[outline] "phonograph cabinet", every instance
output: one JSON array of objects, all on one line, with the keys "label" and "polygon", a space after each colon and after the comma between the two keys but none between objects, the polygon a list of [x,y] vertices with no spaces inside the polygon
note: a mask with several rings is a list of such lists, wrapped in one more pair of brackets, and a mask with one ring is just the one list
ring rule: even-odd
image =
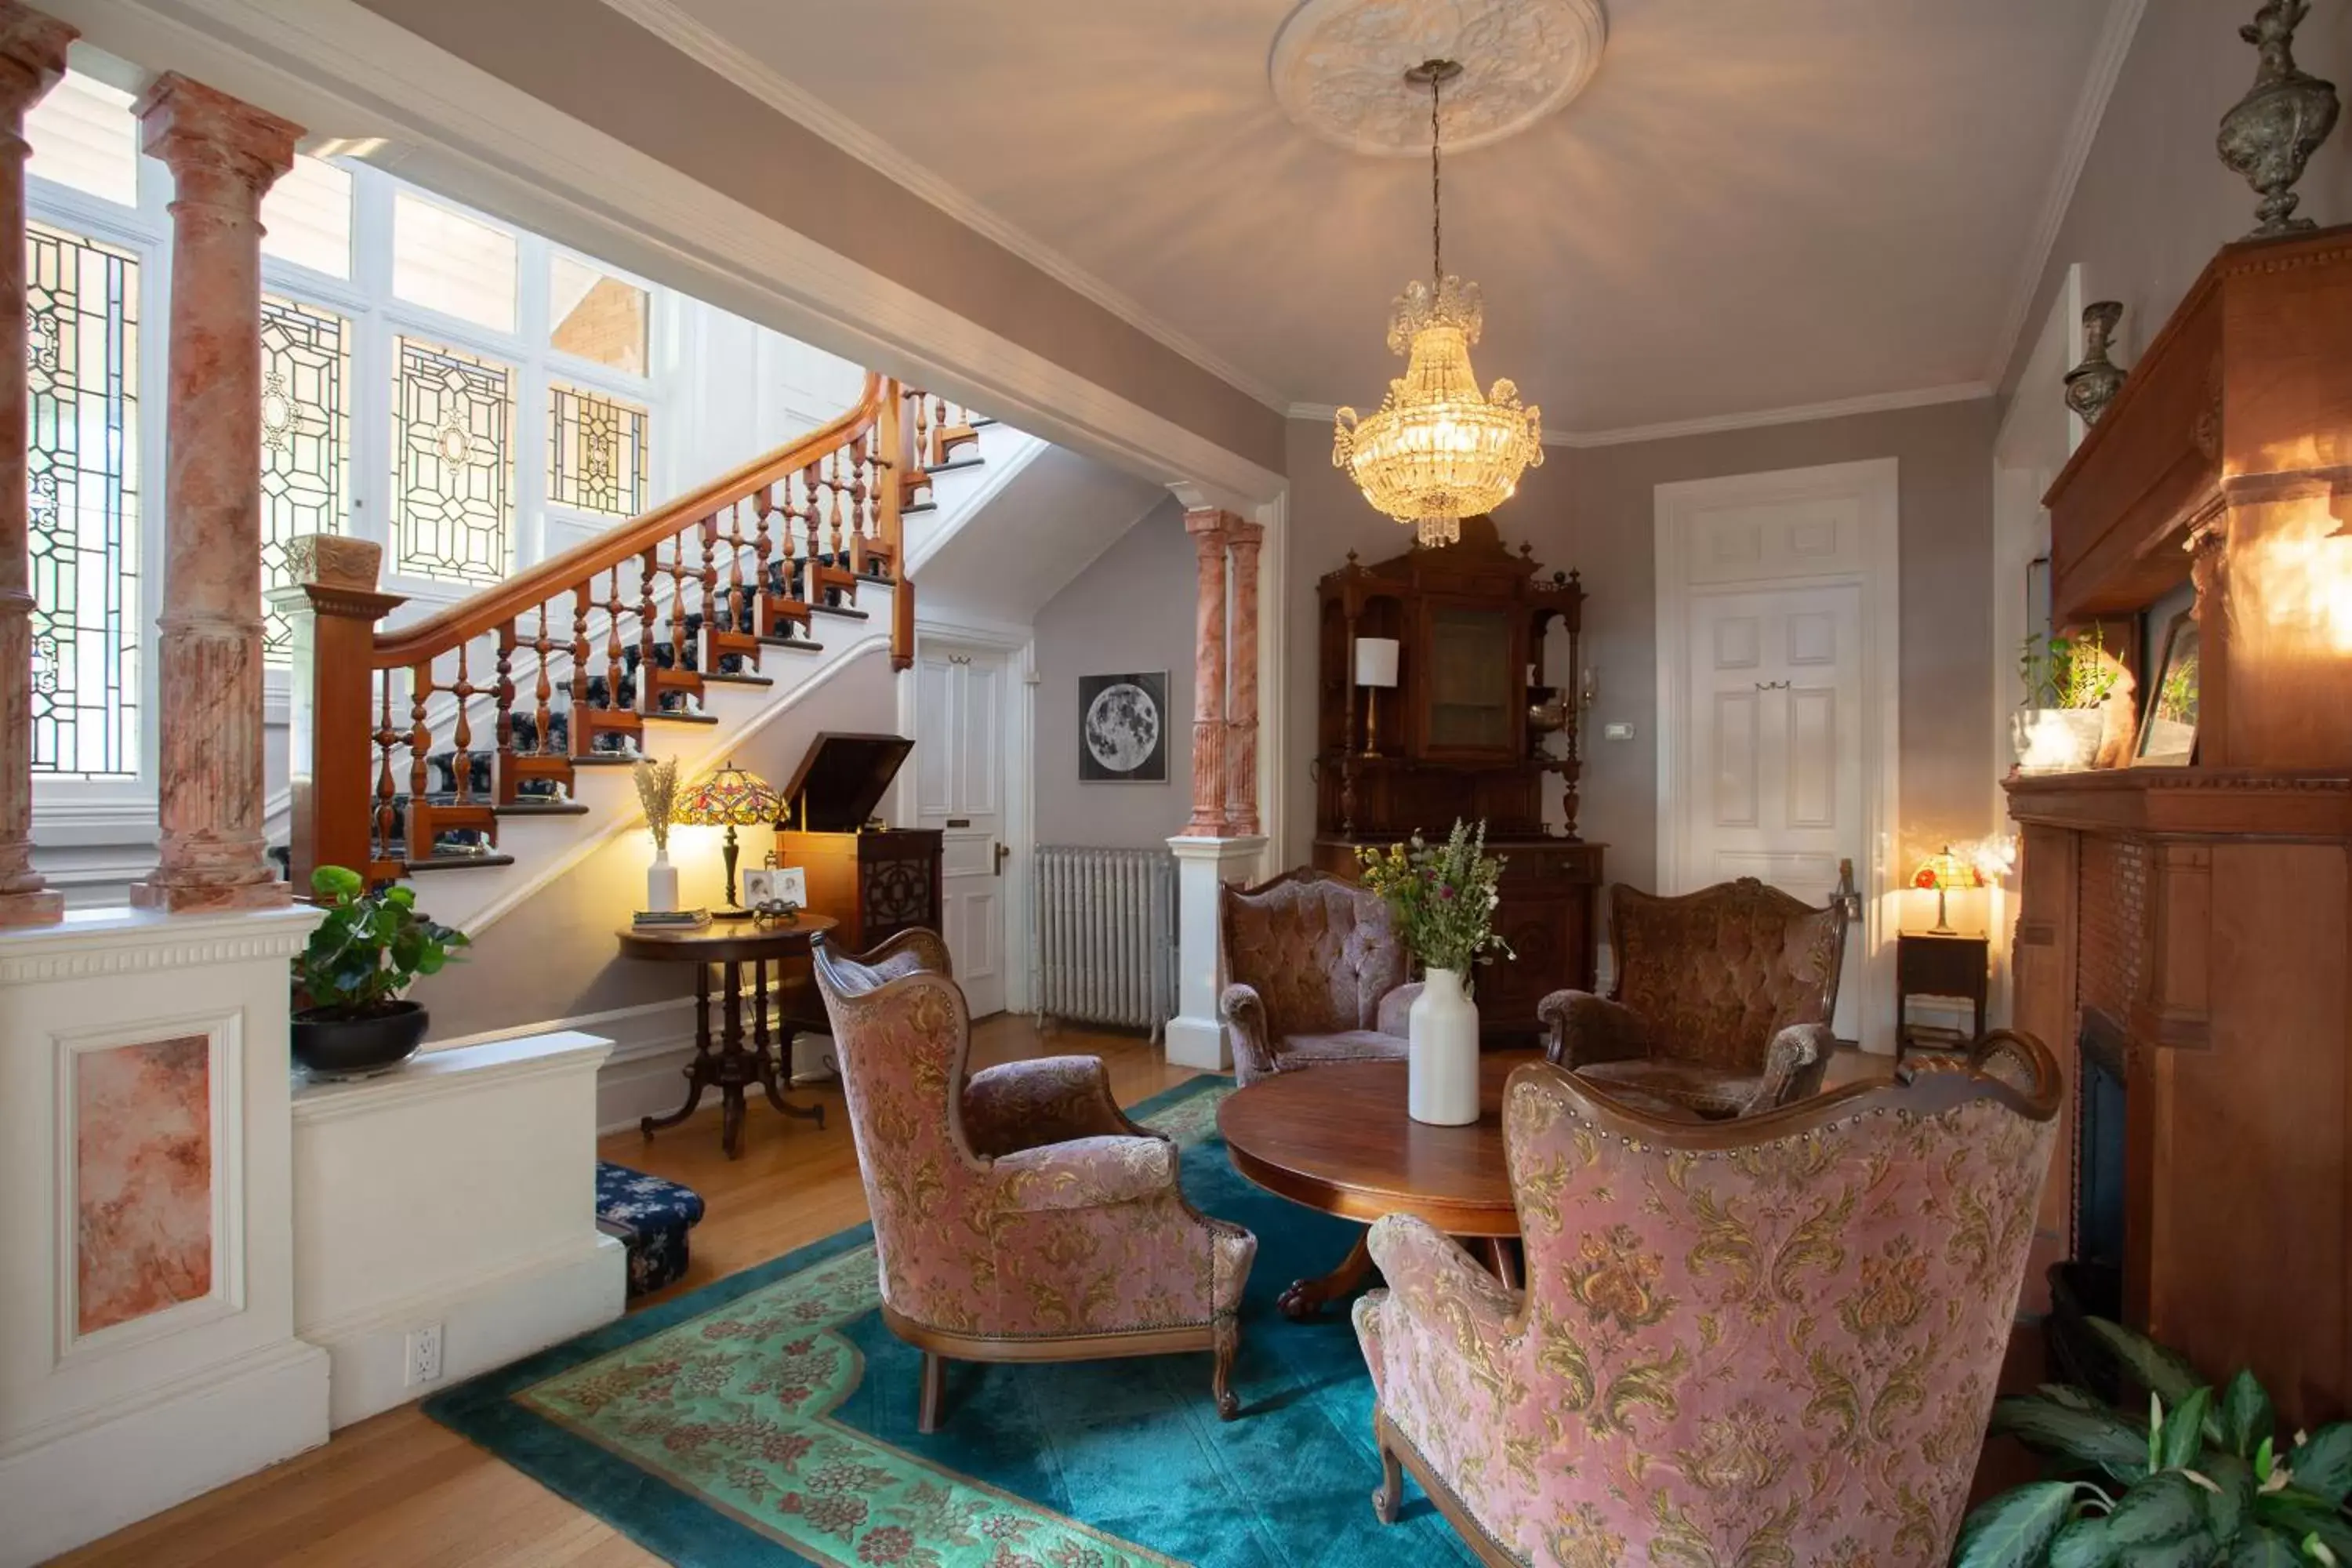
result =
[{"label": "phonograph cabinet", "polygon": [[[1517,955],[1480,968],[1475,990],[1487,1044],[1525,1043],[1538,1033],[1537,1004],[1554,989],[1592,987],[1603,847],[1577,836],[1581,589],[1573,573],[1543,572],[1525,544],[1515,553],[1504,546],[1489,517],[1464,519],[1460,542],[1365,565],[1354,558],[1319,581],[1316,866],[1354,880],[1360,847],[1385,847],[1415,832],[1442,840],[1456,817],[1486,820],[1488,850],[1505,858],[1496,927]],[[1557,781],[1563,821],[1547,826],[1544,809],[1548,784]],[[1374,639],[1372,668],[1359,672],[1359,640]],[[1392,685],[1358,685],[1360,672],[1392,680]],[[1384,663],[1387,642],[1395,643],[1392,674]]]}]

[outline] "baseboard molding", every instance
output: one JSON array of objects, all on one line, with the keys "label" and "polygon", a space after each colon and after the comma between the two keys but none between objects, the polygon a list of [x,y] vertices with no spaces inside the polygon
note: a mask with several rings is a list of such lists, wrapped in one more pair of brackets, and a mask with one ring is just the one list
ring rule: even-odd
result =
[{"label": "baseboard molding", "polygon": [[55,1438],[0,1459],[0,1519],[9,1522],[0,1536],[0,1568],[26,1568],[327,1441],[331,1361],[318,1347],[291,1340],[194,1377],[151,1392],[99,1419],[80,1422]]},{"label": "baseboard molding", "polygon": [[666,1114],[677,1109],[685,1095],[684,1069],[695,1052],[691,1035],[684,1035],[622,1059],[618,1055],[599,1071],[596,1091],[597,1131],[600,1136],[637,1129],[645,1117]]},{"label": "baseboard molding", "polygon": [[[304,1339],[322,1350],[332,1366],[328,1423],[334,1429],[440,1390],[614,1320],[623,1313],[625,1295],[625,1251],[618,1238],[593,1234],[485,1277],[447,1286],[337,1322],[298,1325]],[[442,1329],[442,1375],[429,1384],[410,1384],[405,1380],[407,1335],[432,1323]]]}]

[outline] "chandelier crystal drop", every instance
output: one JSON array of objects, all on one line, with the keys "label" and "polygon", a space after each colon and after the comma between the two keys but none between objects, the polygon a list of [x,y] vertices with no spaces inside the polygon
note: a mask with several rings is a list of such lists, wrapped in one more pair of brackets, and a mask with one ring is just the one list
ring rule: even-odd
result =
[{"label": "chandelier crystal drop", "polygon": [[1454,62],[1432,60],[1407,73],[1407,80],[1432,89],[1433,282],[1411,281],[1394,303],[1387,340],[1390,352],[1408,356],[1406,374],[1392,381],[1380,408],[1361,418],[1350,406],[1336,411],[1333,464],[1349,473],[1375,510],[1415,528],[1420,545],[1435,548],[1459,540],[1461,518],[1489,511],[1513,494],[1521,473],[1542,463],[1539,408],[1522,405],[1514,383],[1501,378],[1482,396],[1471,365],[1468,349],[1480,341],[1484,307],[1478,286],[1444,272],[1442,262],[1438,98],[1442,83],[1461,71]]}]

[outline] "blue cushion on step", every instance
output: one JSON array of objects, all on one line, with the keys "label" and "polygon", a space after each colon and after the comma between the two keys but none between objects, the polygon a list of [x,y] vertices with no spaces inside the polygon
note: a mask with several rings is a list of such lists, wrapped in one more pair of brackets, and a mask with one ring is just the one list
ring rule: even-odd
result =
[{"label": "blue cushion on step", "polygon": [[596,1209],[599,1230],[623,1240],[628,1258],[628,1295],[634,1297],[661,1289],[684,1275],[688,1265],[688,1230],[704,1216],[704,1200],[689,1187],[611,1163],[599,1161],[596,1182]]}]

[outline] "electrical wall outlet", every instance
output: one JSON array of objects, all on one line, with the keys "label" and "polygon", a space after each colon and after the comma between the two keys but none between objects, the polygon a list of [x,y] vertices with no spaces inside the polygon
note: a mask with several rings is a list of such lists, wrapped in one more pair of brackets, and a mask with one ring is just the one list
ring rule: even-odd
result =
[{"label": "electrical wall outlet", "polygon": [[436,1381],[442,1376],[442,1324],[436,1322],[411,1331],[406,1337],[404,1381],[405,1385],[414,1386]]},{"label": "electrical wall outlet", "polygon": [[1611,741],[1625,741],[1634,738],[1634,726],[1629,721],[1612,721],[1603,724],[1603,739]]}]

